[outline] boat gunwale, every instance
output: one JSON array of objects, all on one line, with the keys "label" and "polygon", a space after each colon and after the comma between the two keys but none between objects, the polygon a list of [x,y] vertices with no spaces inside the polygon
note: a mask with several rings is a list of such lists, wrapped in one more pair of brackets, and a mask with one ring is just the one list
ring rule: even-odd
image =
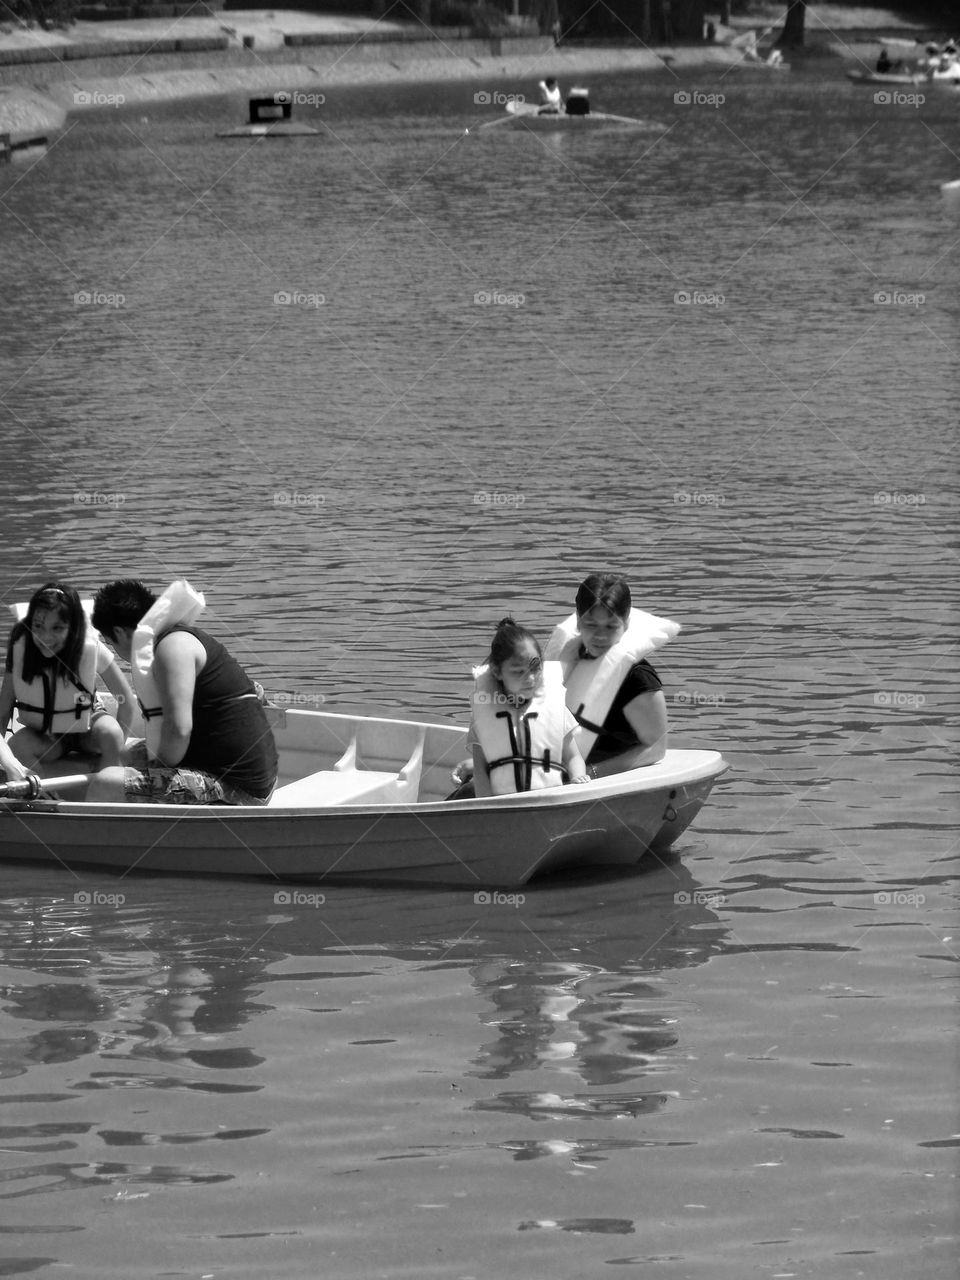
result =
[{"label": "boat gunwale", "polygon": [[193,824],[206,822],[280,825],[285,822],[352,816],[393,816],[482,815],[519,809],[523,814],[539,811],[576,811],[603,804],[718,778],[732,767],[719,752],[709,750],[675,749],[702,758],[686,765],[678,765],[662,779],[649,773],[653,766],[645,766],[581,784],[521,793],[454,801],[443,799],[406,802],[366,803],[286,807],[254,806],[202,806],[46,799],[0,801],[0,813],[57,817],[119,819],[139,826],[151,820],[175,818]]}]

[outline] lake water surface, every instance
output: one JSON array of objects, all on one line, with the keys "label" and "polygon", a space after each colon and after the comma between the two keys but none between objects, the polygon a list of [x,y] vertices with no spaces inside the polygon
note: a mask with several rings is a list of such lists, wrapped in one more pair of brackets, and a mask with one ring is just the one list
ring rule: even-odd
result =
[{"label": "lake water surface", "polygon": [[589,570],[622,569],[642,606],[681,621],[684,632],[655,662],[666,684],[674,745],[720,748],[733,767],[670,861],[629,876],[531,884],[519,899],[477,903],[472,894],[326,886],[292,904],[271,884],[3,868],[0,1014],[0,1274],[97,1277],[406,1278],[740,1280],[747,1276],[947,1280],[956,1274],[956,795],[949,762],[956,724],[957,228],[942,216],[936,187],[960,172],[957,97],[877,104],[871,91],[810,72],[781,78],[595,78],[593,104],[660,127],[535,136],[496,125],[476,86],[330,93],[316,140],[252,145],[213,137],[246,117],[243,99],[105,113],[78,123],[38,167],[1,169],[0,598],[9,604],[56,573],[86,590],[128,573],[160,587],[181,573],[208,594],[208,622],[274,695],[309,705],[377,705],[464,719],[470,671],[507,611],[547,636]]}]

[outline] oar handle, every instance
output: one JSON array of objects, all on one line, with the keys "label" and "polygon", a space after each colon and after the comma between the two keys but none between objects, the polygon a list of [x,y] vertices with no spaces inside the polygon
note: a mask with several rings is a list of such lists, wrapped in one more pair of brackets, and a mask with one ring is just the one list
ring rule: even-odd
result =
[{"label": "oar handle", "polygon": [[24,780],[0,784],[0,799],[38,799],[43,790],[59,790],[63,788],[79,786],[88,782],[90,774],[68,775],[59,777],[43,778],[31,774]]}]

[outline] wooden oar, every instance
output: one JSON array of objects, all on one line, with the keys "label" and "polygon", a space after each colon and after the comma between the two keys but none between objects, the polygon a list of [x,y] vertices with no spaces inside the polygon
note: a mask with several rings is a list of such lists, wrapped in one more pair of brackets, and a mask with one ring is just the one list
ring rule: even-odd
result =
[{"label": "wooden oar", "polygon": [[0,783],[0,801],[6,800],[25,799],[30,800],[37,799],[44,790],[53,791],[87,784],[90,779],[89,773],[47,778],[40,778],[35,775],[30,775],[23,781]]},{"label": "wooden oar", "polygon": [[[511,114],[506,114],[494,120],[486,122],[478,126],[474,132],[479,132],[479,131],[507,123],[513,122],[517,117]],[[471,132],[469,128],[465,130],[466,135]]]},{"label": "wooden oar", "polygon": [[592,118],[607,121],[611,121],[654,129],[653,128],[665,129],[667,127],[658,121],[649,121],[601,112],[596,113],[592,113]]}]

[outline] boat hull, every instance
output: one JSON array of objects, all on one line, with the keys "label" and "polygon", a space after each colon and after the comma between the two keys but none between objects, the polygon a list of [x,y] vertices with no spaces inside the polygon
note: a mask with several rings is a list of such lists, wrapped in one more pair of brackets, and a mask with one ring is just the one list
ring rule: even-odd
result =
[{"label": "boat hull", "polygon": [[533,104],[509,102],[506,109],[507,114],[494,124],[511,122],[516,126],[538,131],[554,131],[558,129],[577,131],[589,130],[603,126],[629,126],[662,130],[663,126],[636,119],[603,112],[591,112],[581,115],[558,112],[542,112]]},{"label": "boat hull", "polygon": [[[277,882],[379,881],[474,887],[520,885],[539,875],[578,866],[634,866],[650,851],[664,853],[693,820],[726,765],[716,751],[670,751],[661,763],[586,784],[486,799],[445,801],[451,765],[465,754],[465,732],[457,727],[401,722],[354,721],[324,713],[292,711],[287,729],[277,732],[282,767],[294,787],[314,763],[322,763],[321,783],[391,776],[369,769],[401,766],[411,743],[416,742],[419,774],[410,800],[288,805],[244,808],[92,803],[52,799],[0,802],[0,858],[96,867],[118,872],[141,871],[269,878]],[[371,756],[374,743],[393,739],[389,754],[356,772],[334,773],[325,742],[334,731],[339,749],[348,743],[355,723],[361,723],[363,752]],[[398,795],[395,784],[384,784],[383,795]]]},{"label": "boat hull", "polygon": [[927,77],[920,73],[884,73],[860,69],[846,69],[846,77],[855,82],[882,85],[919,85],[926,82]]},{"label": "boat hull", "polygon": [[229,139],[270,137],[275,138],[283,138],[319,136],[319,130],[300,124],[295,124],[289,121],[283,121],[274,123],[252,123],[236,127],[231,130],[216,133],[217,138]]},{"label": "boat hull", "polygon": [[953,89],[960,88],[960,67],[955,67],[947,71],[937,71],[925,73],[881,73],[855,69],[847,69],[846,76],[854,82],[881,85],[908,85],[920,87]]}]

